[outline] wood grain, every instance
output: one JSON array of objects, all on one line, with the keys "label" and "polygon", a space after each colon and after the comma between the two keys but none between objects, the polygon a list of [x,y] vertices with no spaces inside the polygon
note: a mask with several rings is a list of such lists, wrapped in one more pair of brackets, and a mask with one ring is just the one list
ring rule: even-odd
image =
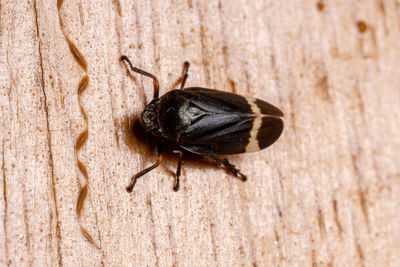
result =
[{"label": "wood grain", "polygon": [[[400,4],[394,0],[330,1],[131,1],[127,0],[69,1],[46,1],[0,1],[0,266],[25,266],[240,266],[400,266],[400,84]],[[185,59],[191,62],[187,86],[203,86],[261,98],[281,108],[285,114],[285,130],[279,141],[265,151],[229,157],[250,178],[245,184],[212,164],[188,158],[184,162],[180,192],[172,191],[176,158],[169,153],[160,167],[139,180],[131,195],[124,191],[132,175],[157,160],[154,146],[132,133],[130,123],[152,98],[152,80],[129,72],[119,59],[122,54],[127,55],[135,65],[156,75],[161,82],[161,94],[176,86]],[[89,243],[81,233],[76,208],[80,187],[87,182],[76,161],[81,160],[87,171],[88,196],[83,204],[80,221],[97,246]],[[78,85],[87,73],[88,85],[79,98],[88,119],[88,138],[81,148],[75,149],[76,140],[86,128],[78,100]],[[68,40],[73,44],[87,63],[86,70],[72,52]]]}]

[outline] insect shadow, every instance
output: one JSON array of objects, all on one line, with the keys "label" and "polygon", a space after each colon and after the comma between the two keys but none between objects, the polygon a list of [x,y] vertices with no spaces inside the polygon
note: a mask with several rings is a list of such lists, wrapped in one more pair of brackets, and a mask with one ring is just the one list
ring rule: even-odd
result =
[{"label": "insect shadow", "polygon": [[[158,138],[152,135],[141,125],[140,120],[138,116],[134,116],[130,118],[126,117],[123,123],[122,122],[124,141],[132,152],[138,153],[142,155],[153,155],[156,150],[157,146]],[[188,167],[197,168],[202,168],[206,166],[209,168],[219,169],[218,165],[216,165],[214,161],[207,159],[203,156],[188,152],[185,151],[183,155],[184,161],[181,163]],[[168,142],[164,144],[165,151],[164,149],[163,154],[164,158],[165,156],[165,161],[172,162],[176,160],[176,154],[171,151],[179,150],[179,146],[173,143]],[[172,176],[173,178],[176,174],[171,168],[165,167],[166,172]],[[229,174],[229,169],[225,171]]]}]

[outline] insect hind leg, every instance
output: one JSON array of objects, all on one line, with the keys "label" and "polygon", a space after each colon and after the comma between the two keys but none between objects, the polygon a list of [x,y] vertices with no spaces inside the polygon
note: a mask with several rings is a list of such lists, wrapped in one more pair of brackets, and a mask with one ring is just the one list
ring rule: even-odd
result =
[{"label": "insect hind leg", "polygon": [[225,166],[228,170],[242,181],[244,182],[247,181],[247,176],[240,172],[240,170],[236,168],[236,166],[232,164],[225,158],[222,159],[217,157],[212,156],[208,156],[208,157],[216,162],[220,165],[221,165]]}]

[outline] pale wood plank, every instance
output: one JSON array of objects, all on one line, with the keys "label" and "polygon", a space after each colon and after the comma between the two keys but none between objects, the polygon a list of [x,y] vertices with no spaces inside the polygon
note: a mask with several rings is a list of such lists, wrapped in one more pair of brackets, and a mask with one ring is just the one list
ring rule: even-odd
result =
[{"label": "pale wood plank", "polygon": [[[399,196],[400,192],[400,69],[400,41],[399,5],[397,1],[238,1],[112,1],[65,1],[59,9],[52,1],[1,1],[0,6],[0,142],[1,146],[0,161],[0,265],[153,266],[294,266],[324,265],[341,266],[400,266],[400,236]],[[132,194],[126,193],[125,188],[133,174],[155,161],[155,153],[149,145],[130,134],[128,124],[131,117],[137,117],[152,95],[151,81],[134,74],[129,75],[118,57],[127,54],[134,64],[156,75],[161,83],[161,94],[173,88],[181,72],[183,61],[190,60],[191,66],[187,86],[204,86],[259,97],[281,107],[285,114],[286,128],[280,140],[266,151],[229,157],[251,178],[244,184],[211,164],[185,160],[181,190],[176,194],[172,189],[176,158],[169,154],[161,167],[139,180]],[[77,86],[86,73],[89,78],[89,87],[82,93],[81,102],[88,116],[88,139],[77,155],[88,171],[89,194],[82,213],[83,224],[100,249],[87,242],[80,232],[75,209],[80,185],[85,181],[76,164],[75,141],[85,126],[78,102]],[[87,71],[79,65],[71,53],[66,38],[75,44],[87,62]]]}]

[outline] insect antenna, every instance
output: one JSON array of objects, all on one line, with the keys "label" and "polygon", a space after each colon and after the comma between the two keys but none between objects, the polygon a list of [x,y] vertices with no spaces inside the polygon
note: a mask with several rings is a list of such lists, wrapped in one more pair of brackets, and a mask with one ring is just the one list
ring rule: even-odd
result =
[{"label": "insect antenna", "polygon": [[185,84],[188,77],[188,72],[190,64],[190,63],[186,61],[185,63],[184,61],[184,66],[183,73],[184,73],[180,89],[183,89]]},{"label": "insect antenna", "polygon": [[122,55],[120,59],[126,61],[129,65],[132,71],[136,72],[140,74],[148,77],[152,79],[153,79],[153,86],[154,88],[153,99],[155,99],[159,98],[159,83],[157,78],[153,75],[143,70],[133,66],[128,57],[124,55]]}]

